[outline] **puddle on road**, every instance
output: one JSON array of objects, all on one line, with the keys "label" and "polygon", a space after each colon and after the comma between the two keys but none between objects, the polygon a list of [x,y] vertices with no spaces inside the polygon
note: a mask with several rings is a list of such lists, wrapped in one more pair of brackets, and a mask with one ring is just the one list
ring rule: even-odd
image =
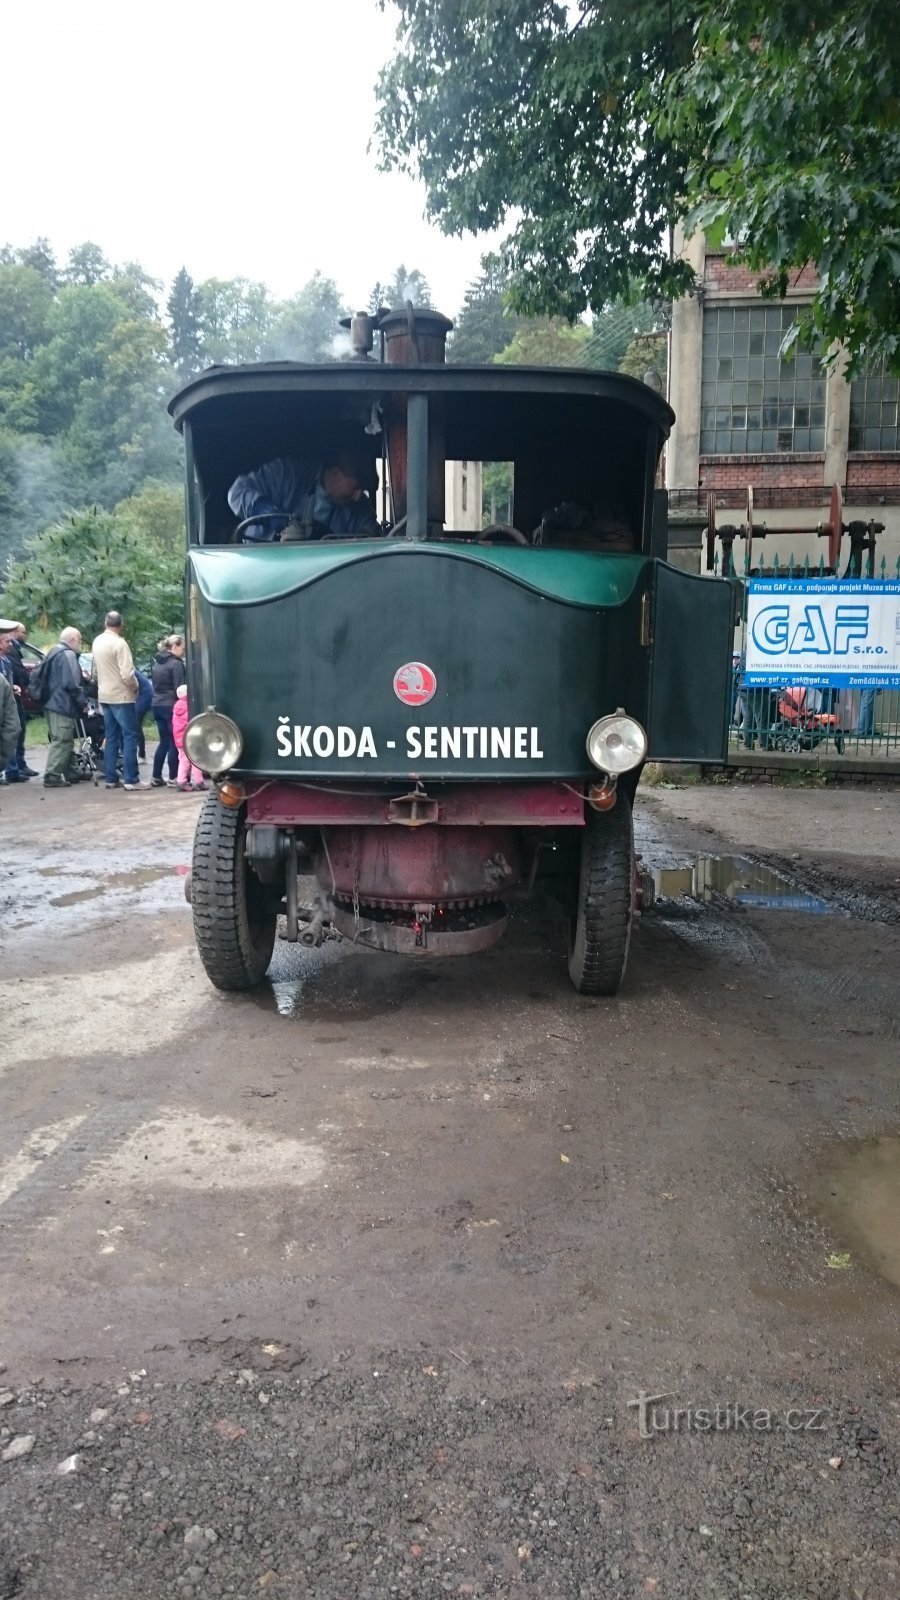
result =
[{"label": "puddle on road", "polygon": [[159,868],[139,868],[107,874],[102,880],[91,887],[70,891],[50,899],[49,904],[55,907],[67,907],[83,903],[103,896],[109,892],[121,889],[138,889],[184,872],[183,868],[168,866]]},{"label": "puddle on road", "polygon": [[900,1289],[900,1136],[882,1136],[840,1150],[826,1180],[823,1200],[825,1213],[836,1234],[865,1257],[879,1274]]},{"label": "puddle on road", "polygon": [[822,914],[840,914],[840,908],[821,898],[804,892],[796,885],[773,870],[741,856],[698,856],[692,863],[683,867],[650,869],[649,875],[655,896],[670,899],[685,897],[707,901],[716,896],[724,896],[740,904]]}]

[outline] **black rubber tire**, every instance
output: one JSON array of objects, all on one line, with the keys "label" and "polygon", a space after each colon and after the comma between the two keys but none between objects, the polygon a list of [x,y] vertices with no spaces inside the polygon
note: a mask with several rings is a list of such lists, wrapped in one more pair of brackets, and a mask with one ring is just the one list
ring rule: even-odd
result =
[{"label": "black rubber tire", "polygon": [[593,995],[613,995],[618,992],[626,968],[634,911],[634,872],[635,866],[632,809],[628,796],[620,792],[614,809],[600,814],[589,810],[582,843],[577,905],[570,925],[568,968],[571,980],[578,993]]},{"label": "black rubber tire", "polygon": [[191,902],[196,943],[204,968],[212,983],[221,990],[235,992],[250,990],[262,982],[271,960],[276,933],[277,903],[272,888],[263,885],[244,858],[245,808],[224,807],[214,791],[206,796],[196,827],[191,874]]}]

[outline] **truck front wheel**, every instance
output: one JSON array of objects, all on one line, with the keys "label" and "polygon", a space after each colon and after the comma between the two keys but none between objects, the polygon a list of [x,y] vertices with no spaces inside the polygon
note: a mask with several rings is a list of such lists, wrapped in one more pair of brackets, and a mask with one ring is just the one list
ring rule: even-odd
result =
[{"label": "truck front wheel", "polygon": [[270,886],[262,884],[245,857],[245,807],[230,808],[223,805],[214,791],[207,796],[197,822],[192,861],[191,895],[195,940],[207,975],[216,987],[225,991],[245,991],[259,984],[267,971],[273,952],[280,895]]},{"label": "truck front wheel", "polygon": [[620,792],[613,810],[605,812],[588,812],[582,845],[576,908],[570,923],[568,969],[573,984],[580,994],[613,995],[619,990],[626,966],[634,911],[634,853],[632,807],[627,795]]}]

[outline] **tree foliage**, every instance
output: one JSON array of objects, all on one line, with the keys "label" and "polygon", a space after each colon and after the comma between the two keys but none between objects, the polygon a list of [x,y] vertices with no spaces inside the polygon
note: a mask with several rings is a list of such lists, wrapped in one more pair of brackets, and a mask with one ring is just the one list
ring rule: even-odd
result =
[{"label": "tree foliage", "polygon": [[380,281],[375,284],[369,298],[369,310],[373,312],[383,306],[393,309],[402,308],[409,299],[415,306],[430,307],[432,303],[430,288],[426,277],[419,269],[413,268],[408,270],[404,264],[400,264],[395,270],[392,278],[384,283]]},{"label": "tree foliage", "polygon": [[174,279],[167,301],[167,310],[169,319],[172,363],[180,378],[185,381],[198,372],[203,365],[202,350],[201,300],[192,279],[183,265]]},{"label": "tree foliage", "polygon": [[496,255],[482,258],[482,273],[466,290],[462,307],[457,317],[449,342],[447,360],[452,363],[476,365],[490,363],[513,339],[522,320],[508,308],[509,288],[508,276]]},{"label": "tree foliage", "polygon": [[12,614],[33,620],[39,628],[56,631],[71,625],[79,628],[87,642],[101,631],[107,609],[118,609],[125,619],[125,631],[135,655],[147,654],[161,635],[181,626],[183,617],[182,569],[183,551],[170,552],[129,526],[126,518],[93,508],[72,514],[31,539],[22,558],[12,562],[2,601]]},{"label": "tree foliage", "polygon": [[714,244],[735,238],[734,257],[767,274],[766,291],[783,295],[792,273],[817,261],[821,283],[803,333],[811,341],[845,340],[853,358],[883,356],[900,371],[900,36],[893,8],[878,0],[584,0],[577,9],[549,0],[397,0],[399,49],[379,80],[379,135],[384,163],[410,170],[425,179],[430,213],[451,233],[512,227],[501,253],[511,277],[511,302],[518,311],[575,318],[636,294],[648,298],[679,295],[692,285],[689,265],[670,252],[670,228],[708,229]]}]

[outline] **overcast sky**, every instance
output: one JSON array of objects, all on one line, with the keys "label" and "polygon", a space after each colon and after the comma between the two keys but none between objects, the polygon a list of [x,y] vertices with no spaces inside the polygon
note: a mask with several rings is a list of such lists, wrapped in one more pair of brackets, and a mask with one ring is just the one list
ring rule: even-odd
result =
[{"label": "overcast sky", "polygon": [[425,271],[438,307],[453,316],[489,242],[486,238],[447,239],[424,220],[424,191],[409,179],[379,173],[370,144],[378,69],[393,51],[395,13],[381,13],[375,0],[218,0],[5,0],[0,30],[5,66],[0,104],[3,176],[0,185],[0,241],[21,245],[46,234],[62,257],[72,245],[91,238],[113,261],[136,260],[168,284],[183,263],[194,278],[239,276],[264,281],[279,298],[293,294],[318,268],[333,278],[352,305],[365,305],[375,280],[388,278],[399,263]]}]

